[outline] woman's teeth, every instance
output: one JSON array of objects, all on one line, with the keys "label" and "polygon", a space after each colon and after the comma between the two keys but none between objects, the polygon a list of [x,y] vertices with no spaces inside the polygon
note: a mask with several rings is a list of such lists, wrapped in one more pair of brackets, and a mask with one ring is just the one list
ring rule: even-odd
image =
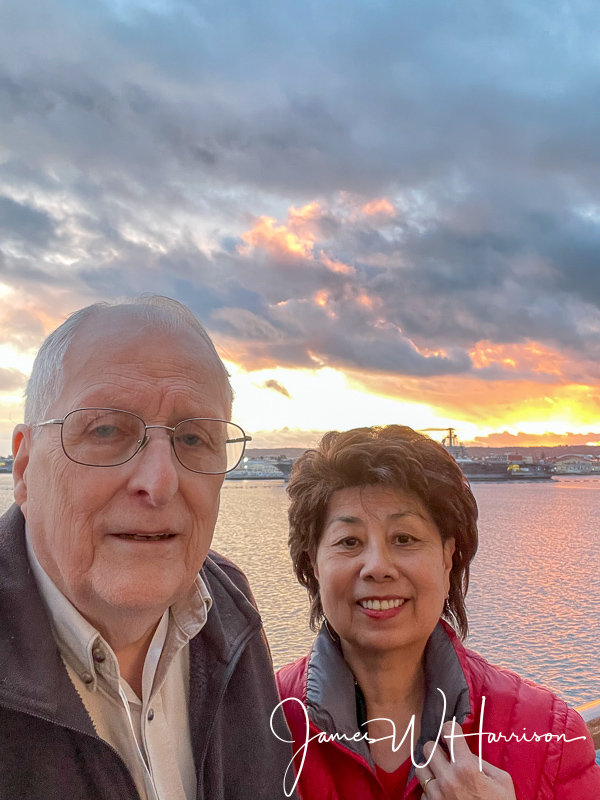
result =
[{"label": "woman's teeth", "polygon": [[403,599],[395,599],[391,600],[364,600],[360,601],[361,606],[366,609],[373,610],[388,610],[392,608],[396,608],[403,604],[406,601]]},{"label": "woman's teeth", "polygon": [[172,534],[165,533],[163,534],[150,535],[128,534],[119,534],[120,538],[131,539],[141,541],[159,541],[165,539],[171,538]]}]

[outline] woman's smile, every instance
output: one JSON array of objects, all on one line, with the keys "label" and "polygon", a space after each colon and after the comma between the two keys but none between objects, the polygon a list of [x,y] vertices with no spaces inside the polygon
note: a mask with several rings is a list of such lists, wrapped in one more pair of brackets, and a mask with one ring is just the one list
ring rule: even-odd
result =
[{"label": "woman's smile", "polygon": [[373,596],[375,597],[364,598],[358,601],[357,604],[361,613],[374,620],[385,620],[393,618],[402,611],[408,599],[395,596]]}]

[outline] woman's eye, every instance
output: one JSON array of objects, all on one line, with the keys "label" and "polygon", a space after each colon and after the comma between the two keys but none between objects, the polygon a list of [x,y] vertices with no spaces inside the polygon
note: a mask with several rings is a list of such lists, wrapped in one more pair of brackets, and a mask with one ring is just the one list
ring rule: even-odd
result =
[{"label": "woman's eye", "polygon": [[408,534],[397,534],[393,539],[399,544],[405,545],[406,544],[410,544],[416,541],[414,537]]},{"label": "woman's eye", "polygon": [[357,537],[348,536],[341,540],[338,544],[346,548],[351,548],[356,547],[359,543]]}]

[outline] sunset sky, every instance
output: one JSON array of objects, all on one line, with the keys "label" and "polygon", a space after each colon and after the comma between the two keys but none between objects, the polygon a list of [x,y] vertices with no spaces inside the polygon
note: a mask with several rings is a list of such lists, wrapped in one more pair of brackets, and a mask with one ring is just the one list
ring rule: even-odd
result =
[{"label": "sunset sky", "polygon": [[261,446],[310,446],[327,429],[399,422],[418,428],[455,426],[462,440],[493,445],[578,444],[600,441],[600,20],[596,3],[559,1],[400,0],[203,0],[52,0],[2,0],[0,15],[0,452],[7,452],[11,429],[22,417],[22,389],[41,339],[71,312],[91,302],[150,291],[184,301],[205,323],[230,371],[236,396],[233,416]]}]

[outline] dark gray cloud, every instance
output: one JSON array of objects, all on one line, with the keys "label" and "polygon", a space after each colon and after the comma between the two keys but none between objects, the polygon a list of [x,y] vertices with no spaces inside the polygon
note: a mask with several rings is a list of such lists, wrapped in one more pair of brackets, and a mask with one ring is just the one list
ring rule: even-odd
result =
[{"label": "dark gray cloud", "polygon": [[[61,305],[143,291],[164,292],[185,301],[223,342],[243,342],[248,365],[269,360],[290,366],[337,365],[403,375],[473,374],[472,346],[481,339],[505,345],[537,341],[587,363],[581,375],[589,375],[600,354],[600,71],[597,55],[600,16],[586,0],[527,3],[431,0],[409,5],[392,0],[282,4],[267,0],[206,4],[185,0],[38,4],[5,0],[0,24],[0,278],[31,296],[60,291]],[[264,240],[251,245],[242,236],[262,214],[285,224],[288,207],[318,200],[321,210],[303,224],[290,222],[288,231],[305,242],[301,252]],[[366,215],[358,210],[369,200],[386,196],[397,212]],[[492,381],[515,375],[499,363],[475,371]],[[557,380],[542,369],[532,379]]]},{"label": "dark gray cloud", "polygon": [[39,211],[26,204],[18,203],[6,197],[0,196],[0,237],[6,242],[16,242],[28,246],[41,247],[49,245],[54,233],[54,224],[49,215]]},{"label": "dark gray cloud", "polygon": [[287,398],[291,398],[289,391],[280,383],[274,379],[269,379],[263,383],[264,388],[272,389]]}]

